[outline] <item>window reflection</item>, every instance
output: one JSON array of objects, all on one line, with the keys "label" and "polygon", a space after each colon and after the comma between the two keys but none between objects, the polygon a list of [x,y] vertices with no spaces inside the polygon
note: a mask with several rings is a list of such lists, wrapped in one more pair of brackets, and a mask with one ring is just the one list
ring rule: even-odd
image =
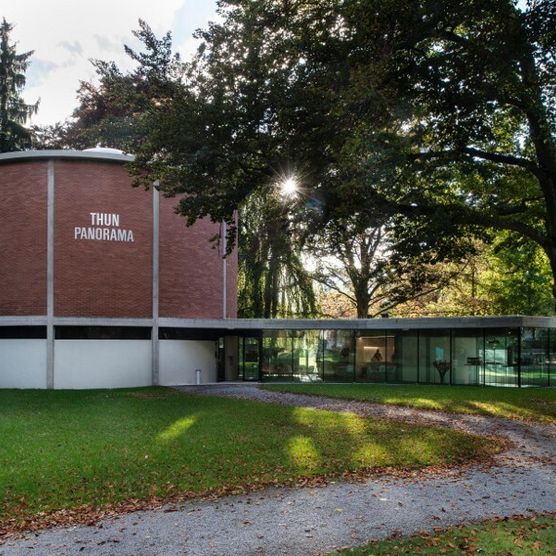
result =
[{"label": "window reflection", "polygon": [[517,329],[486,329],[485,334],[485,347],[484,352],[485,368],[484,385],[513,386],[518,386],[518,343],[519,338]]},{"label": "window reflection", "polygon": [[451,378],[450,374],[451,366],[450,330],[424,330],[419,332],[419,381],[429,383],[450,384]]},{"label": "window reflection", "polygon": [[453,334],[452,361],[452,384],[477,385],[482,383],[484,368],[484,336],[482,330],[454,329]]},{"label": "window reflection", "polygon": [[521,335],[521,384],[524,386],[548,386],[549,380],[549,338],[548,329],[523,328]]},{"label": "window reflection", "polygon": [[326,330],[323,334],[323,377],[325,381],[334,382],[354,381],[354,333],[350,330]]}]

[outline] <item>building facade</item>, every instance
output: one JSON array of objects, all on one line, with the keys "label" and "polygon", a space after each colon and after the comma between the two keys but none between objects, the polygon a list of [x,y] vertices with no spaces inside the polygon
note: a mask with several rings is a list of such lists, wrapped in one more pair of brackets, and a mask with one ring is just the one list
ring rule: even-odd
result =
[{"label": "building facade", "polygon": [[[210,240],[223,232],[223,226],[204,220],[188,228],[184,219],[175,213],[176,200],[166,198],[154,187],[148,191],[133,187],[125,166],[133,157],[103,149],[89,151],[31,151],[0,154],[0,188],[4,197],[0,209],[0,240],[2,245],[0,277],[0,387],[72,388],[77,387],[132,386],[171,382],[176,369],[187,359],[207,370],[207,378],[215,374],[214,341],[158,343],[158,323],[160,318],[223,319],[236,316],[237,254],[224,257],[223,248]],[[192,377],[181,374],[180,381]]]},{"label": "building facade", "polygon": [[183,218],[175,214],[176,199],[165,199],[154,186],[148,191],[134,188],[124,165],[133,158],[116,152],[94,151],[43,151],[0,154],[0,187],[4,198],[0,210],[0,240],[2,244],[0,271],[0,388],[104,388],[186,384],[224,380],[451,384],[513,386],[552,386],[556,380],[556,319],[541,317],[500,317],[425,319],[300,320],[256,320],[236,319],[237,253],[225,257],[223,247],[209,240],[224,233],[223,226],[204,220],[188,228]]}]

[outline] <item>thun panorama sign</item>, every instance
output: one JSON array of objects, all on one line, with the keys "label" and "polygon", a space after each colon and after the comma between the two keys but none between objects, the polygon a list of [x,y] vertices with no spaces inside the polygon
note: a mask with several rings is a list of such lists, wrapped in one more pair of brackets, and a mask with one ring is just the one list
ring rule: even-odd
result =
[{"label": "thun panorama sign", "polygon": [[134,236],[132,230],[120,228],[120,215],[112,213],[104,213],[90,212],[90,226],[84,227],[74,227],[74,240],[81,240],[114,241],[121,242],[134,242]]}]

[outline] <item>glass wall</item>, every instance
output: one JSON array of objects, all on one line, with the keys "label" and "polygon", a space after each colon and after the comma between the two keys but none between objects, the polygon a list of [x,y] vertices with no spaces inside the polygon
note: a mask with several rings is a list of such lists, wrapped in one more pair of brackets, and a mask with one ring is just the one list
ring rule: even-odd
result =
[{"label": "glass wall", "polygon": [[450,330],[419,330],[419,382],[445,384],[451,384],[451,359]]},{"label": "glass wall", "polygon": [[419,345],[417,331],[393,331],[388,334],[388,343],[392,345],[391,360],[391,364],[387,366],[387,378],[388,382],[399,382],[414,383],[418,382]]},{"label": "glass wall", "polygon": [[469,329],[454,329],[452,335],[452,384],[475,385],[482,384],[484,376],[484,334],[482,329],[477,330]]},{"label": "glass wall", "polygon": [[522,386],[547,386],[551,384],[551,370],[556,375],[556,330],[527,328],[471,329],[390,330],[296,330],[264,331],[262,339],[251,337],[242,338],[240,343],[241,367],[244,380],[261,380],[270,381],[394,383],[415,383],[473,385],[518,386],[520,375]]},{"label": "glass wall", "polygon": [[265,332],[263,337],[261,371],[262,379],[269,381],[290,381],[294,380],[294,366],[295,362],[293,350],[295,331],[271,331]]},{"label": "glass wall", "polygon": [[386,370],[387,364],[391,364],[392,358],[392,346],[387,346],[387,339],[384,331],[365,331],[359,333],[356,338],[356,365],[355,380],[361,382],[387,382],[387,374]]},{"label": "glass wall", "polygon": [[239,348],[240,353],[239,362],[239,373],[240,377],[247,381],[255,381],[259,380],[260,358],[260,338],[256,337],[240,337]]},{"label": "glass wall", "polygon": [[548,364],[548,386],[556,386],[556,329],[550,329],[549,332]]},{"label": "glass wall", "polygon": [[355,361],[354,336],[354,331],[350,330],[325,330],[323,333],[323,380],[331,382],[353,382],[355,377],[354,373]]},{"label": "glass wall", "polygon": [[485,339],[484,358],[485,362],[484,381],[484,385],[507,386],[518,386],[518,365],[519,343],[519,329],[485,329]]},{"label": "glass wall", "polygon": [[521,331],[521,350],[520,354],[521,374],[521,386],[548,386],[549,382],[549,330],[537,328],[523,328]]},{"label": "glass wall", "polygon": [[318,382],[322,381],[322,344],[320,331],[316,330],[306,330],[304,331],[295,331],[293,338],[293,360],[294,378],[302,382]]}]

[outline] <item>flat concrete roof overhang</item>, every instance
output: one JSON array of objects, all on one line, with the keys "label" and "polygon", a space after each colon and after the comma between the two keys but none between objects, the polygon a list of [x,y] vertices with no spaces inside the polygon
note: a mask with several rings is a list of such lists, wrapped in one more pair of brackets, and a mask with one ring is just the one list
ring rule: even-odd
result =
[{"label": "flat concrete roof overhang", "polygon": [[[158,318],[159,328],[171,328],[221,330],[228,333],[267,330],[376,330],[461,329],[488,328],[517,328],[521,327],[542,328],[556,328],[556,317],[518,316],[476,317],[410,318],[343,319],[198,319]],[[64,317],[54,317],[53,322],[54,326],[121,326],[148,327],[153,325],[153,319],[147,318]],[[14,326],[47,325],[47,316],[2,316],[0,320],[0,326]]]},{"label": "flat concrete roof overhang", "polygon": [[228,330],[328,330],[338,329],[351,330],[378,330],[387,329],[392,330],[460,328],[514,328],[521,327],[552,328],[556,327],[556,317],[504,316],[498,317],[408,318],[343,319],[238,319],[216,320],[159,318],[159,327],[192,328],[218,328]]}]

